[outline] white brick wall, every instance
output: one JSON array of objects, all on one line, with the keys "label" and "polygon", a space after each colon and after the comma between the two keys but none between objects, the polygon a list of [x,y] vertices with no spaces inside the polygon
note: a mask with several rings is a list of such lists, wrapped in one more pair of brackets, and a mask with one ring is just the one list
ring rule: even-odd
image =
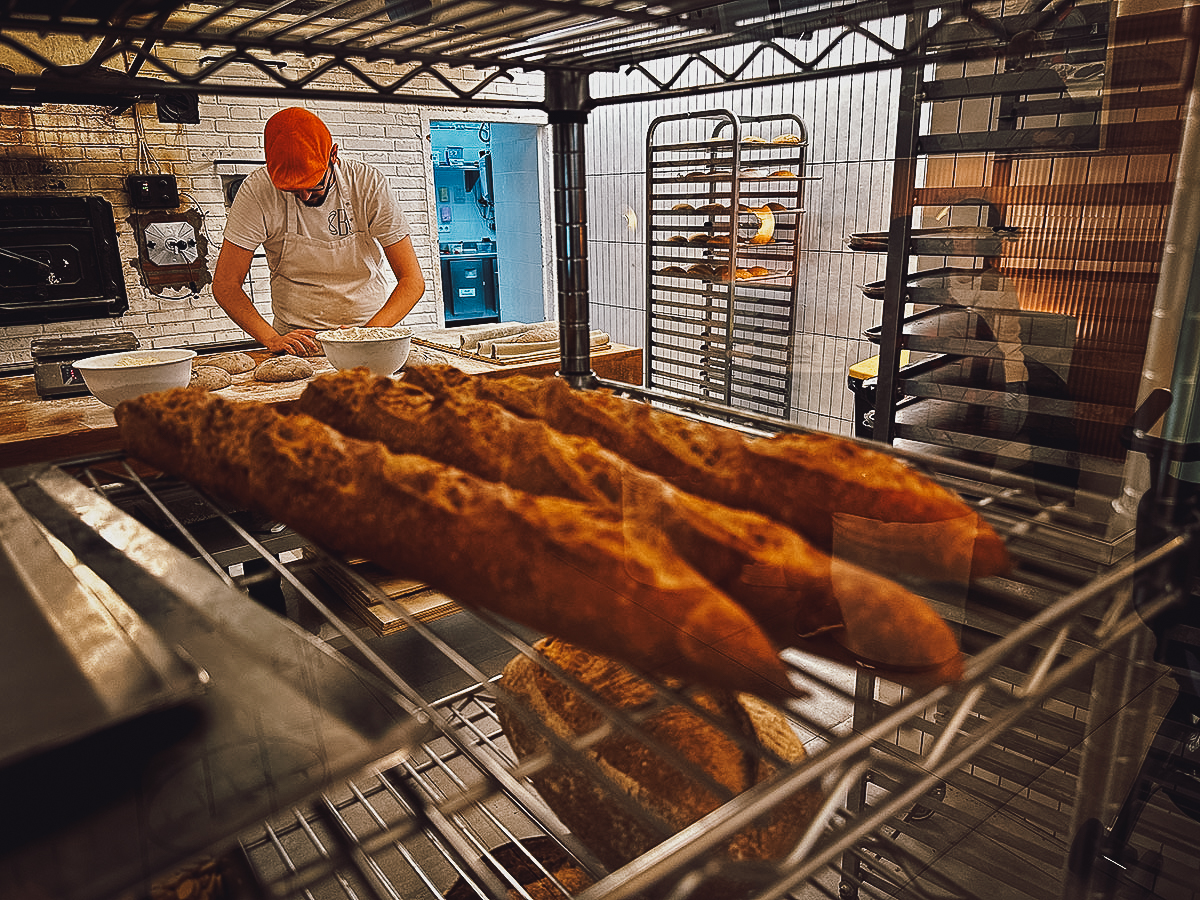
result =
[{"label": "white brick wall", "polygon": [[[113,205],[130,308],[120,318],[0,328],[0,367],[30,363],[30,341],[39,337],[133,331],[145,347],[190,346],[247,339],[215,303],[208,285],[195,292],[168,290],[158,297],[143,286],[136,266],[137,250],[124,179],[138,169],[138,137],[133,113],[113,115],[99,107],[48,105],[34,108],[0,107],[0,193],[96,194]],[[221,159],[262,159],[262,126],[274,111],[288,105],[305,105],[326,120],[343,155],[375,164],[389,176],[412,226],[414,245],[427,279],[427,293],[405,322],[417,326],[435,326],[443,322],[436,231],[432,218],[432,183],[427,136],[429,119],[470,115],[493,119],[509,119],[503,112],[407,106],[374,101],[308,102],[301,98],[271,99],[201,96],[199,125],[159,123],[152,103],[138,108],[148,149],[163,171],[177,175],[182,208],[200,211],[209,245],[207,260],[210,273],[220,250],[226,210],[222,182],[214,161]],[[256,263],[250,275],[257,308],[269,316],[269,291],[264,264]],[[540,97],[540,85],[531,81],[504,85],[504,96]],[[313,66],[313,61],[288,60],[293,72]],[[532,121],[537,114],[516,112],[512,121]],[[152,164],[141,171],[157,171]]]}]

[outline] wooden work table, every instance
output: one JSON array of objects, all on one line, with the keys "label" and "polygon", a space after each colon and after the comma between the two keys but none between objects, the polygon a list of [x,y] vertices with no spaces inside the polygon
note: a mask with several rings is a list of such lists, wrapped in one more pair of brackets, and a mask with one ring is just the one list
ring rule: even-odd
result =
[{"label": "wooden work table", "polygon": [[[0,468],[119,450],[120,443],[112,409],[90,395],[56,399],[43,399],[38,396],[32,374],[0,378]],[[639,385],[642,379],[642,350],[613,344],[610,349],[594,352],[591,357],[592,368],[601,378]],[[254,381],[248,373],[234,377],[234,384],[216,393],[231,399],[287,404],[298,398],[307,380],[273,384]],[[559,368],[557,359],[508,365],[491,364],[477,359],[448,357],[450,363],[471,374],[492,375],[518,374],[553,375]],[[333,369],[323,357],[309,359],[318,374]],[[266,350],[248,351],[258,361],[270,355]]]}]

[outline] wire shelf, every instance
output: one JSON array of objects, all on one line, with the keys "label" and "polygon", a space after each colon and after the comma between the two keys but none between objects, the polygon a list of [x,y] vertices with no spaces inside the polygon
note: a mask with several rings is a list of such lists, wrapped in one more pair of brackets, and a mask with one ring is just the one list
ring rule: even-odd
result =
[{"label": "wire shelf", "polygon": [[[996,3],[976,3],[949,8],[924,0],[895,5],[802,2],[770,10],[753,3],[699,3],[688,0],[651,5],[583,0],[377,0],[368,3],[308,2],[281,4],[232,2],[80,3],[61,0],[46,5],[8,4],[0,16],[4,47],[27,65],[5,74],[1,85],[14,102],[96,102],[197,93],[249,96],[305,95],[312,98],[539,108],[542,103],[505,96],[503,88],[520,72],[569,79],[585,73],[623,72],[628,84],[617,95],[595,98],[604,103],[738,85],[763,84],[844,73],[847,47],[865,55],[848,69],[880,71],[927,52],[929,36],[941,36],[941,57],[967,58],[1004,52],[1003,27]],[[714,59],[715,51],[739,45],[757,46],[759,55],[776,57],[790,74],[768,78],[756,77]],[[932,15],[928,33],[912,46],[895,45],[885,37],[880,25],[899,14],[924,11]],[[40,39],[47,33],[96,42],[92,58],[86,64],[56,60]]]},{"label": "wire shelf", "polygon": [[[963,492],[1007,537],[1017,562],[1013,577],[984,579],[965,592],[926,584],[924,594],[960,632],[969,658],[964,682],[929,690],[909,688],[792,650],[783,653],[795,681],[812,695],[783,709],[806,746],[807,761],[726,800],[718,809],[617,871],[609,873],[554,815],[525,779],[547,760],[515,760],[496,715],[497,676],[509,658],[529,650],[535,635],[486,613],[468,610],[428,623],[366,581],[361,583],[407,625],[401,635],[379,640],[313,574],[317,564],[342,566],[349,580],[362,577],[291,532],[264,530],[251,514],[173,479],[143,474],[129,461],[117,456],[58,463],[57,467],[208,565],[221,580],[238,583],[230,569],[250,561],[266,563],[282,578],[308,629],[371,671],[431,726],[430,737],[398,759],[389,757],[352,780],[331,783],[317,796],[241,833],[237,883],[247,896],[277,898],[441,897],[455,885],[475,896],[499,898],[515,887],[489,863],[497,848],[543,837],[574,858],[596,883],[576,895],[586,900],[615,899],[688,889],[711,878],[734,878],[752,896],[987,896],[981,886],[1018,858],[1035,874],[1008,878],[1008,889],[1033,898],[1063,894],[1066,863],[1082,802],[1084,761],[1117,750],[1094,745],[1088,718],[1095,670],[1116,660],[1147,682],[1163,677],[1161,667],[1129,650],[1155,609],[1176,601],[1180,590],[1156,573],[1191,545],[1187,535],[1115,568],[1088,560],[1089,531],[1082,509],[1044,504],[1032,484],[988,487],[980,471],[926,457],[921,464]],[[826,804],[787,859],[766,863],[731,862],[715,852],[737,832],[796,792],[816,787]],[[1082,541],[1073,561],[1041,543],[1046,529]],[[695,706],[688,690],[657,685],[660,702]],[[588,736],[555,749],[585,767]],[[608,710],[609,729],[639,731],[638,719]],[[1156,590],[1134,602],[1133,584],[1148,577]]]}]

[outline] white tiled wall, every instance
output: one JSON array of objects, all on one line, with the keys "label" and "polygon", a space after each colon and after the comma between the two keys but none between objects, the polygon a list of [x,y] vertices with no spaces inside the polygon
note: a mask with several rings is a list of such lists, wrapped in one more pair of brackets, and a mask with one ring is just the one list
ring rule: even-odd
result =
[{"label": "white tiled wall", "polygon": [[[587,149],[588,229],[591,323],[621,342],[642,345],[645,333],[645,147],[650,124],[658,117],[682,112],[725,109],[745,117],[794,113],[807,125],[810,139],[807,197],[797,298],[792,417],[800,425],[846,434],[852,431],[853,397],[847,386],[848,366],[878,353],[862,331],[878,323],[880,306],[864,297],[859,286],[884,276],[884,255],[850,252],[844,242],[851,232],[887,229],[890,199],[897,83],[894,73],[882,72],[720,92],[697,97],[650,100],[632,105],[602,105],[589,119]],[[745,48],[731,48],[714,54],[728,72],[744,64]],[[622,91],[607,84],[616,75],[593,78],[593,96],[617,95]],[[780,42],[802,59],[809,51],[803,41]],[[765,68],[786,63],[766,57],[756,64]],[[627,209],[637,214],[636,226],[629,226]]]}]

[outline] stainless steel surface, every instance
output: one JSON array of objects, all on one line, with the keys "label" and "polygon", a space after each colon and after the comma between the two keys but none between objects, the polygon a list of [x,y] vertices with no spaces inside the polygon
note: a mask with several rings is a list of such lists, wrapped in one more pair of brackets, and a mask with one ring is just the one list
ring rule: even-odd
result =
[{"label": "stainless steel surface", "polygon": [[0,895],[9,900],[52,897],[71,900],[114,897],[145,888],[168,868],[228,844],[237,831],[378,759],[406,752],[424,728],[423,718],[388,687],[305,633],[262,608],[87,487],[51,465],[5,470],[3,479],[24,511],[78,560],[78,570],[119,595],[158,638],[208,674],[207,690],[170,720],[158,718],[105,739],[36,756],[2,772],[6,802],[0,853]]},{"label": "stainless steel surface", "polygon": [[142,715],[180,704],[201,694],[206,674],[181,659],[109,586],[98,579],[21,508],[8,488],[0,483],[0,583],[5,584],[4,626],[0,631],[0,717],[0,769]]}]

